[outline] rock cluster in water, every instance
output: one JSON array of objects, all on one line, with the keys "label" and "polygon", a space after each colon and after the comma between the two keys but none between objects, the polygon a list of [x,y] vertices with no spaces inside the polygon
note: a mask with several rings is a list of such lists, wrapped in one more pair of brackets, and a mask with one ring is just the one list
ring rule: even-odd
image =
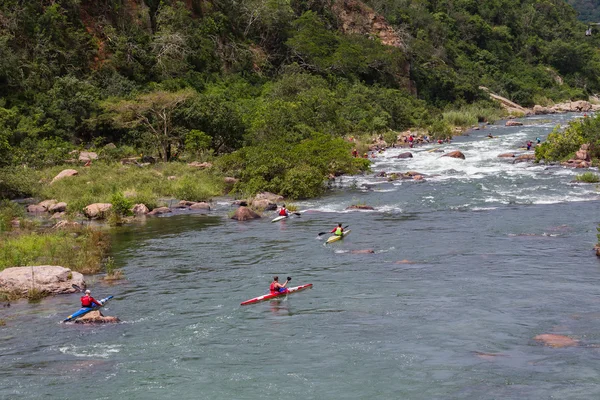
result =
[{"label": "rock cluster in water", "polygon": [[0,290],[8,292],[17,293],[26,296],[32,288],[46,294],[53,294],[73,293],[77,291],[72,285],[74,284],[81,287],[85,287],[85,282],[82,274],[60,266],[38,266],[16,267],[7,268],[0,272]]}]

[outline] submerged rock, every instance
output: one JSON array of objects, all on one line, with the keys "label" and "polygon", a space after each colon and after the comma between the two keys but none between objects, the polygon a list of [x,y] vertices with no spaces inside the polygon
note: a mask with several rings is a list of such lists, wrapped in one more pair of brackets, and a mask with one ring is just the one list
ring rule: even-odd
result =
[{"label": "submerged rock", "polygon": [[534,337],[534,340],[542,342],[546,346],[557,348],[577,346],[580,342],[567,336],[556,334],[542,334]]},{"label": "submerged rock", "polygon": [[149,212],[147,215],[160,215],[168,213],[171,213],[172,211],[170,208],[166,207],[158,207]]},{"label": "submerged rock", "polygon": [[361,210],[374,210],[374,207],[366,205],[351,205],[346,208],[346,210],[350,210],[354,209]]},{"label": "submerged rock", "polygon": [[403,152],[405,153],[401,153],[394,158],[401,159],[413,158],[413,154],[410,152]]},{"label": "submerged rock", "polygon": [[518,121],[510,120],[505,123],[505,126],[510,127],[519,126],[523,126],[523,123]]},{"label": "submerged rock", "polygon": [[7,268],[0,272],[0,291],[17,292],[23,295],[27,295],[30,289],[34,288],[44,293],[51,294],[73,293],[77,291],[71,286],[74,284],[85,288],[85,282],[81,273],[72,271],[68,268],[60,266],[38,266],[16,267]]},{"label": "submerged rock", "polygon": [[351,250],[350,253],[353,254],[372,254],[376,252],[372,249],[363,249],[361,250]]}]

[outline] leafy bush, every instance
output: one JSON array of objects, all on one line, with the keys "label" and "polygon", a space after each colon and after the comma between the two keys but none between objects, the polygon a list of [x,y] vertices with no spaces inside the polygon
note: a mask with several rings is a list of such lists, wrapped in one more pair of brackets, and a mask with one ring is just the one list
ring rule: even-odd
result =
[{"label": "leafy bush", "polygon": [[131,207],[132,208],[134,204],[130,199],[125,198],[122,192],[116,190],[112,195],[109,202],[112,204],[112,209],[110,210],[119,216],[128,216],[132,215]]},{"label": "leafy bush", "polygon": [[33,169],[24,167],[6,167],[0,169],[0,199],[12,199],[20,197],[26,197],[31,196],[37,193],[40,186],[39,182],[40,176],[39,172]]},{"label": "leafy bush", "polygon": [[576,176],[575,180],[579,182],[590,183],[596,183],[600,182],[600,176],[592,172],[589,172],[589,171],[582,174]]},{"label": "leafy bush", "polygon": [[0,233],[5,232],[12,230],[11,222],[14,218],[19,217],[23,217],[25,214],[24,210],[22,206],[14,202],[6,200],[2,200],[0,203]]}]

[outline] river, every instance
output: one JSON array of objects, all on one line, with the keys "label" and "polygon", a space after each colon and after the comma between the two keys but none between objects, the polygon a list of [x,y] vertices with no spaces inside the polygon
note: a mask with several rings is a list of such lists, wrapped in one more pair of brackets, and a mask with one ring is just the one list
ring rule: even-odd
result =
[{"label": "river", "polygon": [[[372,174],[339,179],[327,197],[298,203],[303,216],[272,224],[269,218],[241,223],[228,219],[231,203],[222,199],[209,214],[187,214],[155,218],[114,232],[112,255],[127,279],[111,286],[94,277],[87,279],[95,296],[115,295],[103,313],[118,316],[123,323],[98,327],[58,323],[78,307],[79,295],[57,296],[32,305],[23,300],[0,310],[6,326],[0,327],[0,399],[262,399],[270,397],[292,399],[579,399],[600,397],[600,377],[597,371],[600,354],[600,264],[593,252],[599,219],[600,193],[597,186],[571,183],[579,171],[553,166],[512,163],[496,155],[522,147],[527,140],[544,139],[554,126],[580,116],[571,114],[524,119],[525,127],[490,126],[438,147],[464,152],[466,159],[439,158],[441,153],[428,152],[434,145],[412,149],[413,159],[394,159],[401,149],[392,149],[374,160],[373,172],[414,170],[427,175],[424,182],[403,181],[389,182]],[[292,285],[314,283],[314,288],[278,300],[242,307],[239,302],[265,293],[273,275],[292,276]],[[532,339],[544,332],[565,335],[580,341],[577,347],[550,348]],[[344,240],[325,247],[317,232],[331,230],[339,221],[353,230]],[[351,204],[369,204],[375,211],[347,211]],[[373,254],[352,254],[352,250],[373,249]],[[486,139],[488,131],[499,138]]]}]

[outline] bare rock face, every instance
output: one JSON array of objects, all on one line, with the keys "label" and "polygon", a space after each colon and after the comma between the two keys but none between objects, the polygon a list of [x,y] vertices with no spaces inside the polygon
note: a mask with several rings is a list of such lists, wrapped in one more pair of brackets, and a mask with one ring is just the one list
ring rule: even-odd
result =
[{"label": "bare rock face", "polygon": [[111,316],[105,316],[98,310],[96,311],[92,311],[76,319],[75,323],[89,324],[106,323],[116,323],[120,322],[119,318]]},{"label": "bare rock face", "polygon": [[555,113],[555,110],[551,109],[552,108],[544,107],[539,105],[535,105],[533,108],[533,114],[538,115],[543,115],[548,114]]},{"label": "bare rock face", "polygon": [[232,217],[232,219],[234,219],[240,221],[244,221],[248,220],[262,218],[258,214],[249,208],[244,206],[239,206]]},{"label": "bare rock face", "polygon": [[65,212],[67,207],[67,203],[63,202],[58,202],[60,203],[57,203],[48,208],[48,211],[51,213],[58,213]]},{"label": "bare rock face", "polygon": [[580,341],[572,339],[567,336],[555,334],[542,334],[534,337],[534,340],[541,342],[545,345],[551,347],[557,348],[577,346]]},{"label": "bare rock face", "polygon": [[509,127],[522,126],[523,126],[523,123],[518,121],[510,120],[505,123],[505,126]]},{"label": "bare rock face", "polygon": [[145,215],[149,213],[149,211],[148,207],[144,204],[140,203],[141,204],[135,204],[132,208],[131,210],[133,214],[137,216],[141,215]]},{"label": "bare rock face", "polygon": [[59,180],[64,179],[64,178],[73,176],[78,175],[78,171],[73,169],[66,169],[62,171],[52,179],[51,184]]},{"label": "bare rock face", "polygon": [[84,215],[88,218],[93,219],[104,219],[108,211],[112,208],[112,204],[108,203],[95,203],[85,207],[83,211],[84,211]]},{"label": "bare rock face", "polygon": [[16,267],[8,268],[0,272],[0,289],[4,291],[13,291],[21,293],[23,295],[27,295],[28,291],[33,287],[45,293],[53,294],[72,293],[77,291],[71,286],[74,284],[85,288],[85,283],[82,274],[60,266],[45,266],[21,267]]},{"label": "bare rock face", "polygon": [[160,215],[170,213],[173,211],[170,208],[166,207],[158,207],[149,212],[148,215]]},{"label": "bare rock face", "polygon": [[458,151],[453,151],[443,155],[440,157],[447,157],[463,159],[464,161],[465,157],[464,154],[461,152],[457,150]]}]

